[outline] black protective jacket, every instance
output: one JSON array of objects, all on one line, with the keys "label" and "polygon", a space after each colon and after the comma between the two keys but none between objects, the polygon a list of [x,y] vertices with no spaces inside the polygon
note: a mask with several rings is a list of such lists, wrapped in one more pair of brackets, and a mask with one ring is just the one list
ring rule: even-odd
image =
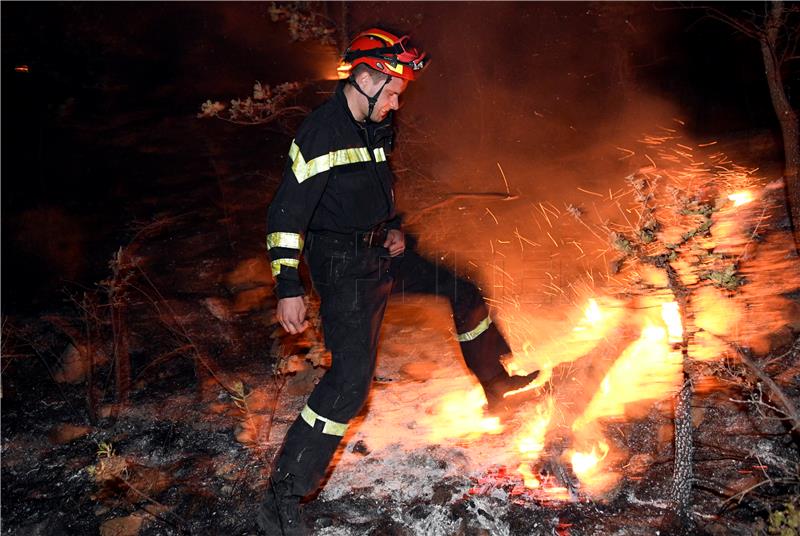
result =
[{"label": "black protective jacket", "polygon": [[361,124],[354,120],[343,92],[345,82],[340,82],[333,96],[305,119],[292,142],[281,183],[268,211],[267,232],[267,246],[276,283],[275,291],[278,298],[304,295],[304,290],[298,275],[299,259],[307,232],[350,234],[365,232],[382,223],[391,229],[401,227],[395,213],[392,174],[387,161],[393,139],[390,114],[383,122]]}]

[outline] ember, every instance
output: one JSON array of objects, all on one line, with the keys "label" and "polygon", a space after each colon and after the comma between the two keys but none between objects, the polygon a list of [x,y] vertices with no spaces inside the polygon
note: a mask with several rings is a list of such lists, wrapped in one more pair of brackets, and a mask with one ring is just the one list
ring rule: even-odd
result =
[{"label": "ember", "polygon": [[[745,339],[757,330],[741,323],[760,310],[759,323],[773,316],[787,321],[777,300],[753,293],[746,285],[736,296],[730,293],[745,284],[736,263],[754,260],[746,255],[767,208],[755,206],[757,182],[750,171],[731,163],[722,152],[708,155],[709,163],[701,162],[701,151],[680,143],[671,155],[666,148],[674,136],[647,137],[647,145],[661,148],[660,161],[647,157],[649,164],[628,178],[631,190],[610,190],[605,200],[612,202],[624,220],[619,224],[604,223],[593,227],[584,219],[586,211],[568,207],[565,213],[598,238],[610,233],[613,247],[623,260],[615,275],[605,274],[605,288],[596,281],[589,268],[584,279],[568,286],[584,303],[570,330],[549,329],[546,334],[521,340],[522,351],[506,367],[514,374],[541,368],[541,382],[553,383],[553,394],[520,414],[515,440],[518,458],[516,471],[531,495],[574,499],[573,478],[580,481],[582,494],[600,495],[612,489],[623,475],[623,463],[631,456],[618,441],[608,440],[607,424],[640,418],[654,403],[672,398],[683,384],[685,354],[698,363],[719,360],[729,354],[729,341]],[[557,226],[562,213],[550,203],[539,203],[535,214],[543,218],[553,245],[559,246]],[[721,388],[708,378],[696,382],[698,392]],[[589,396],[582,402],[564,381],[574,382]],[[543,289],[564,293],[551,274]],[[786,270],[794,275],[783,285],[788,291],[797,283],[796,270]],[[753,268],[752,282],[764,280],[759,268]],[[526,319],[513,325],[535,325],[537,320]],[[587,243],[577,248],[583,253],[592,249]],[[688,312],[681,309],[687,302],[692,307]],[[656,201],[664,196],[673,204]],[[555,397],[566,390],[566,399]],[[691,291],[689,302],[681,300]],[[596,356],[593,366],[587,356]],[[595,197],[601,194],[580,190]],[[678,164],[690,161],[684,169]]]}]

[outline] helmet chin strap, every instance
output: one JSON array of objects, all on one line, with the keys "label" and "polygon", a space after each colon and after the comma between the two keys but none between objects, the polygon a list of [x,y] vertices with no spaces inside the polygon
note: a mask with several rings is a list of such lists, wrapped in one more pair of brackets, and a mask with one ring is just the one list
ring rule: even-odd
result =
[{"label": "helmet chin strap", "polygon": [[366,119],[367,123],[371,121],[371,116],[378,99],[385,86],[390,82],[392,77],[388,74],[386,79],[382,85],[374,95],[372,96],[367,95],[361,88],[352,76],[348,78],[349,83],[361,94],[367,99],[369,104],[368,113]]}]

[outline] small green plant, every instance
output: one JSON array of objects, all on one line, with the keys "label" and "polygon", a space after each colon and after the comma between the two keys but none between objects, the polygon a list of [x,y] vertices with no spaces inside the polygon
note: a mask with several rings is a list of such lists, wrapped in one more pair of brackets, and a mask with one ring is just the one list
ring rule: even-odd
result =
[{"label": "small green plant", "polygon": [[713,224],[713,220],[709,217],[705,217],[701,223],[697,227],[686,232],[681,236],[682,240],[685,242],[696,236],[703,236],[707,234],[711,228]]},{"label": "small green plant", "polygon": [[241,414],[241,419],[240,430],[237,434],[237,439],[243,443],[248,444],[254,443],[258,440],[259,424],[258,420],[254,416],[249,403],[249,399],[252,393],[248,391],[241,381],[236,381],[231,385],[230,394],[231,398]]},{"label": "small green plant", "polygon": [[235,381],[231,387],[231,396],[236,406],[247,416],[250,414],[249,405],[247,400],[251,393],[247,393],[244,384],[240,381]]},{"label": "small green plant", "polygon": [[315,40],[325,45],[336,45],[335,35],[336,29],[334,21],[322,13],[322,6],[309,2],[289,1],[287,2],[272,2],[268,10],[272,22],[283,21],[287,23],[290,36],[292,41],[306,41]]},{"label": "small green plant", "polygon": [[110,458],[116,455],[112,443],[103,441],[98,444],[97,455],[100,458]]},{"label": "small green plant", "polygon": [[632,242],[622,234],[616,232],[612,232],[610,236],[611,241],[614,248],[623,253],[627,255],[631,255],[635,252],[635,248]]},{"label": "small green plant", "polygon": [[707,217],[705,218],[710,218],[714,211],[715,213],[715,208],[709,204],[697,203],[690,203],[683,208],[678,211],[679,214],[684,215],[699,215]]},{"label": "small green plant", "polygon": [[87,472],[97,481],[107,480],[110,475],[115,476],[127,472],[127,463],[125,459],[118,457],[112,443],[103,441],[98,444],[96,453],[98,458],[97,463],[86,468]]},{"label": "small green plant", "polygon": [[746,282],[745,279],[737,274],[737,268],[735,264],[731,264],[720,270],[711,270],[700,274],[700,278],[710,280],[715,286],[729,290],[735,290]]},{"label": "small green plant", "polygon": [[767,530],[768,534],[784,536],[798,536],[800,527],[800,510],[792,503],[785,503],[785,509],[771,512],[768,517],[768,526]]}]

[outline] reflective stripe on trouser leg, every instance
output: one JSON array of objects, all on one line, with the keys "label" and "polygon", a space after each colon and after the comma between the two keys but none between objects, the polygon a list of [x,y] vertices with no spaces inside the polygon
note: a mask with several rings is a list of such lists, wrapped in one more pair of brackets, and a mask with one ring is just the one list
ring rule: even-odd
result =
[{"label": "reflective stripe on trouser leg", "polygon": [[[473,330],[466,333],[473,333],[474,337],[459,339],[461,350],[466,364],[481,381],[487,381],[501,374],[505,374],[505,369],[501,363],[500,358],[511,351],[506,341],[493,322],[483,322]],[[477,335],[474,330],[481,330]]]},{"label": "reflective stripe on trouser leg", "polygon": [[292,494],[302,497],[314,492],[319,486],[323,479],[329,464],[342,438],[341,436],[321,433],[322,421],[318,422],[315,427],[309,426],[302,416],[298,416],[286,434],[281,450],[277,457],[272,473],[272,478],[279,481],[288,475],[293,475],[292,482]]},{"label": "reflective stripe on trouser leg", "polygon": [[500,361],[501,357],[512,351],[495,324],[488,321],[488,309],[479,288],[466,277],[459,276],[447,267],[429,260],[421,256],[411,248],[407,248],[394,274],[396,281],[394,293],[416,293],[446,297],[450,301],[457,335],[461,335],[459,342],[465,362],[471,371],[481,380],[488,380],[506,372]]},{"label": "reflective stripe on trouser leg", "polygon": [[463,278],[456,278],[456,293],[453,300],[453,313],[457,336],[465,362],[469,368],[481,382],[487,381],[506,373],[505,369],[500,360],[503,355],[509,354],[511,350],[505,339],[489,316],[488,308],[480,291],[474,283]]},{"label": "reflective stripe on trouser leg", "polygon": [[488,316],[478,324],[475,328],[467,332],[456,335],[459,342],[465,342],[474,340],[487,330],[492,322],[491,318]]},{"label": "reflective stripe on trouser leg", "polygon": [[317,413],[307,405],[306,405],[301,412],[301,416],[306,423],[313,428],[318,420],[324,422],[322,433],[337,436],[344,436],[348,426],[348,423],[340,423],[324,417]]}]

